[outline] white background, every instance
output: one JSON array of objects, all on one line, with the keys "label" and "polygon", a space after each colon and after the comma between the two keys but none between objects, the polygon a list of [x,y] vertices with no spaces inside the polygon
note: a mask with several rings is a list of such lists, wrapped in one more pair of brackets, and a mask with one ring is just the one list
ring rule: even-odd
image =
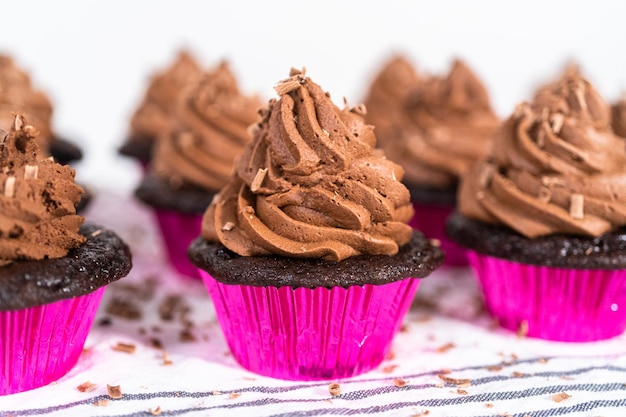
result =
[{"label": "white background", "polygon": [[257,93],[266,99],[272,97],[274,83],[287,76],[290,67],[306,67],[309,76],[331,94],[337,104],[345,96],[352,104],[361,101],[371,77],[392,52],[404,52],[421,72],[441,73],[447,70],[453,57],[462,57],[485,82],[497,113],[505,117],[519,101],[529,99],[535,86],[555,78],[569,60],[579,62],[584,73],[608,100],[615,100],[626,88],[626,1],[563,1],[529,0],[514,2],[483,0],[411,1],[407,0],[363,1],[171,1],[20,1],[2,3],[0,27],[0,52],[9,54],[30,73],[35,85],[49,94],[55,106],[54,125],[56,131],[80,144],[87,156],[76,166],[80,181],[100,187],[131,191],[140,175],[133,161],[116,156],[116,150],[126,135],[129,117],[141,98],[151,73],[170,64],[178,49],[185,47],[191,50],[207,68],[224,58],[229,60],[244,91]]}]

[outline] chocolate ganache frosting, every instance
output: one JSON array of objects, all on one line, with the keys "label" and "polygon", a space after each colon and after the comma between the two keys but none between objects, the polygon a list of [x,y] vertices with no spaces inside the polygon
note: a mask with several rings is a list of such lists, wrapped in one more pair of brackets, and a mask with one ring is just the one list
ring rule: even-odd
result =
[{"label": "chocolate ganache frosting", "polygon": [[152,142],[158,135],[168,131],[174,127],[175,121],[175,110],[178,104],[178,100],[188,87],[198,81],[202,74],[202,69],[188,51],[181,51],[173,63],[162,72],[156,74],[152,77],[142,102],[133,115],[130,124],[130,131],[131,140]]},{"label": "chocolate ganache frosting", "polygon": [[177,109],[179,126],[163,137],[156,146],[153,162],[153,170],[156,175],[167,180],[173,188],[187,184],[215,193],[224,186],[232,175],[234,161],[242,152],[245,146],[251,139],[248,129],[258,118],[258,111],[262,105],[259,97],[243,95],[239,89],[235,77],[225,61],[214,69],[206,73],[198,84],[189,90]]},{"label": "chocolate ganache frosting", "polygon": [[0,55],[0,128],[6,131],[10,130],[14,120],[13,112],[21,112],[39,132],[36,139],[43,152],[48,152],[53,135],[51,124],[53,110],[51,102],[44,93],[34,88],[28,74],[17,66],[11,57],[4,55]]},{"label": "chocolate ganache frosting", "polygon": [[423,81],[407,100],[406,111],[413,125],[405,131],[403,137],[393,145],[385,148],[388,157],[402,165],[406,172],[406,184],[443,189],[456,186],[459,178],[466,172],[471,164],[487,154],[495,131],[500,121],[491,108],[486,89],[477,77],[462,61],[456,60],[447,76],[442,78],[434,77]]},{"label": "chocolate ganache frosting", "polygon": [[239,160],[236,173],[210,205],[203,218],[202,234],[209,241],[218,241],[232,251],[243,256],[275,254],[289,257],[316,258],[339,261],[351,256],[362,255],[394,254],[411,239],[412,229],[407,224],[413,213],[408,190],[401,182],[403,171],[400,166],[386,159],[380,150],[374,150],[375,138],[372,127],[363,122],[361,107],[340,109],[332,103],[329,95],[302,73],[292,70],[291,77],[276,86],[280,98],[271,100],[254,133],[254,138]]},{"label": "chocolate ganache frosting", "polygon": [[404,107],[406,98],[422,81],[411,64],[404,56],[398,55],[391,58],[383,67],[373,80],[370,86],[367,96],[364,101],[367,111],[364,117],[366,122],[374,126],[379,146],[384,148],[387,143],[395,140],[402,135],[402,131],[409,123]]},{"label": "chocolate ganache frosting", "polygon": [[1,186],[0,203],[0,265],[19,260],[38,260],[48,258],[57,258],[65,256],[70,249],[77,247],[86,240],[78,231],[84,219],[76,213],[76,206],[80,200],[82,189],[74,183],[74,169],[54,162],[51,158],[41,159],[39,155],[39,148],[34,139],[37,133],[35,128],[27,124],[22,115],[16,115],[10,132],[0,131],[0,182]]},{"label": "chocolate ganache frosting", "polygon": [[626,147],[624,141],[613,133],[610,127],[609,107],[593,87],[576,72],[568,71],[560,81],[539,91],[532,104],[521,103],[496,136],[492,155],[476,166],[461,184],[458,199],[460,212],[466,217],[493,224],[503,224],[530,238],[558,233],[591,236],[597,236],[626,224]]}]

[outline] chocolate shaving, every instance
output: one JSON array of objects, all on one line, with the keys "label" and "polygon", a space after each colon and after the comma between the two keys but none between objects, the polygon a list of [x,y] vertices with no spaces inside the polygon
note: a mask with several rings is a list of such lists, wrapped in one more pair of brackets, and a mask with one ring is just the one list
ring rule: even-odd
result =
[{"label": "chocolate shaving", "polygon": [[552,116],[551,125],[552,130],[555,134],[559,134],[562,127],[564,123],[564,115],[560,113],[557,113]]},{"label": "chocolate shaving", "polygon": [[450,342],[446,344],[437,348],[437,352],[442,353],[444,353],[456,347],[454,343]]},{"label": "chocolate shaving", "polygon": [[101,399],[99,400],[94,402],[93,405],[96,406],[101,407],[105,407],[109,405],[109,400],[105,399]]},{"label": "chocolate shaving", "polygon": [[334,397],[340,395],[341,393],[341,389],[340,384],[336,383],[331,383],[328,387],[328,388],[330,395]]},{"label": "chocolate shaving", "polygon": [[297,74],[287,79],[282,81],[274,87],[275,90],[278,95],[281,96],[297,89],[300,87],[304,80],[303,75]]},{"label": "chocolate shaving", "polygon": [[15,187],[15,183],[16,179],[14,176],[10,176],[5,180],[4,189],[4,196],[10,198],[14,197]]},{"label": "chocolate shaving", "polygon": [[232,393],[229,395],[229,399],[235,399],[241,396],[243,394],[239,393]]},{"label": "chocolate shaving", "polygon": [[112,297],[109,301],[106,308],[106,312],[111,315],[114,316],[131,320],[138,320],[142,318],[142,312],[135,303],[120,297]]},{"label": "chocolate shaving", "polygon": [[408,383],[407,381],[401,378],[394,378],[393,380],[393,384],[397,387],[403,387],[407,385]]},{"label": "chocolate shaving", "polygon": [[136,346],[133,344],[118,342],[116,345],[112,346],[112,350],[128,353],[134,353],[136,350]]},{"label": "chocolate shaving", "polygon": [[584,218],[584,196],[581,194],[572,194],[570,197],[570,205],[569,212],[570,216],[574,219],[579,220]]},{"label": "chocolate shaving", "polygon": [[268,170],[267,168],[259,168],[250,186],[250,190],[254,193],[255,192],[260,188]]},{"label": "chocolate shaving", "polygon": [[24,170],[24,179],[37,179],[38,177],[38,165],[25,165]]},{"label": "chocolate shaving", "polygon": [[123,394],[122,393],[120,385],[112,386],[107,384],[107,390],[109,397],[113,399],[117,399],[122,398]]},{"label": "chocolate shaving", "polygon": [[457,393],[463,395],[467,395],[469,394],[468,391],[461,389],[457,389]]},{"label": "chocolate shaving", "polygon": [[455,378],[449,377],[444,374],[441,373],[437,375],[440,379],[447,383],[465,387],[470,386],[471,386],[471,379]]},{"label": "chocolate shaving", "polygon": [[150,408],[149,411],[151,415],[153,415],[157,416],[161,414],[161,410],[162,411],[160,406],[158,406],[154,409]]},{"label": "chocolate shaving", "polygon": [[235,224],[234,223],[229,221],[230,222],[226,222],[222,227],[223,232],[224,231],[228,231],[232,230],[235,226]]},{"label": "chocolate shaving", "polygon": [[93,383],[89,382],[91,381],[87,381],[77,386],[77,390],[84,393],[87,392],[91,392],[95,390],[97,386],[97,384]]},{"label": "chocolate shaving", "polygon": [[555,394],[551,397],[554,402],[561,402],[566,400],[572,397],[572,396],[564,392],[560,392],[562,393]]}]

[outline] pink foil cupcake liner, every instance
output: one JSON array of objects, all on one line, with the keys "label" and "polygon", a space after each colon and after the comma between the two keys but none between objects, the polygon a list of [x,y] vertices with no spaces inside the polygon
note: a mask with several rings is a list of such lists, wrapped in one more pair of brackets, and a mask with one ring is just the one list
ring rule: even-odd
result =
[{"label": "pink foil cupcake liner", "polygon": [[468,261],[466,255],[467,250],[448,238],[445,232],[445,225],[446,219],[455,211],[454,207],[439,205],[430,205],[413,202],[414,215],[409,224],[415,229],[420,231],[429,238],[441,241],[441,247],[446,254],[444,264],[450,266],[468,266]]},{"label": "pink foil cupcake liner", "polygon": [[169,261],[177,272],[181,275],[188,277],[199,279],[200,277],[196,267],[189,260],[187,256],[187,249],[193,239],[199,236],[201,232],[202,214],[192,214],[160,209],[155,209],[156,215],[165,244]]},{"label": "pink foil cupcake liner", "polygon": [[420,280],[411,278],[379,286],[372,285],[325,288],[260,287],[222,284],[204,270],[199,270],[213,300],[218,320],[234,357],[244,368],[262,375],[289,380],[328,380],[349,377],[369,371],[378,366],[389,351],[393,337],[397,332],[418,288]]},{"label": "pink foil cupcake liner", "polygon": [[469,251],[467,253],[470,263],[475,270],[483,290],[486,306],[488,310],[499,322],[502,327],[515,331],[527,328],[526,336],[558,341],[583,342],[607,339],[621,334],[626,328],[626,270],[583,270],[559,268],[522,264]]},{"label": "pink foil cupcake liner", "polygon": [[0,312],[0,396],[28,390],[43,386],[57,380],[69,372],[78,360],[102,297],[105,286],[92,293],[85,295],[23,310]]}]

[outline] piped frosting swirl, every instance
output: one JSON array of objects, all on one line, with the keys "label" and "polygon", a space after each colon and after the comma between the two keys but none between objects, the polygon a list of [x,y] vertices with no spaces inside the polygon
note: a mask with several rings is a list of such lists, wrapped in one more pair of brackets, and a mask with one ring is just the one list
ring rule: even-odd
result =
[{"label": "piped frosting swirl", "polygon": [[403,171],[401,167],[385,158],[379,150],[374,150],[375,138],[372,127],[363,123],[361,107],[339,109],[319,86],[299,72],[293,70],[291,77],[277,85],[278,100],[272,98],[255,130],[254,137],[239,160],[236,174],[217,196],[204,214],[202,234],[207,240],[220,242],[229,249],[242,256],[277,254],[290,257],[321,258],[337,261],[360,254],[396,254],[399,247],[410,240],[413,231],[407,224],[413,213],[408,190],[401,182]]},{"label": "piped frosting swirl", "polygon": [[161,133],[170,131],[175,126],[176,116],[176,109],[180,98],[185,92],[187,87],[197,82],[202,74],[202,69],[191,54],[186,51],[180,51],[173,63],[163,71],[152,76],[148,87],[141,103],[133,115],[130,122],[130,136],[132,141],[144,141],[153,142]]},{"label": "piped frosting swirl", "polygon": [[162,137],[156,146],[153,161],[153,170],[158,176],[167,180],[173,188],[184,184],[195,186],[213,192],[217,191],[225,185],[232,174],[235,159],[241,154],[245,146],[252,138],[247,128],[258,119],[258,111],[262,104],[258,97],[243,95],[239,89],[235,77],[225,61],[211,71],[206,73],[198,84],[190,88],[177,109],[178,127]]},{"label": "piped frosting swirl", "polygon": [[37,260],[47,258],[58,258],[67,255],[68,251],[84,242],[86,238],[77,232],[84,220],[82,216],[76,215],[76,206],[80,200],[83,190],[74,183],[74,169],[54,162],[51,158],[41,159],[39,155],[39,148],[34,139],[37,133],[34,127],[27,124],[22,115],[16,115],[10,132],[2,132],[2,140],[0,146],[0,264],[21,260]]},{"label": "piped frosting swirl", "polygon": [[486,89],[475,74],[462,61],[456,60],[446,77],[433,77],[423,81],[407,100],[406,111],[411,122],[399,140],[385,148],[388,157],[401,164],[405,169],[407,183],[422,187],[443,189],[455,186],[471,165],[488,153],[493,134],[500,122],[491,107]]},{"label": "piped frosting swirl", "polygon": [[616,136],[609,127],[608,105],[588,82],[575,72],[569,70],[559,82],[540,91],[532,104],[522,103],[505,123],[494,141],[493,153],[474,169],[463,181],[458,198],[460,211],[467,217],[490,223],[507,225],[528,238],[559,233],[596,236],[626,224],[626,148],[623,140]]}]

